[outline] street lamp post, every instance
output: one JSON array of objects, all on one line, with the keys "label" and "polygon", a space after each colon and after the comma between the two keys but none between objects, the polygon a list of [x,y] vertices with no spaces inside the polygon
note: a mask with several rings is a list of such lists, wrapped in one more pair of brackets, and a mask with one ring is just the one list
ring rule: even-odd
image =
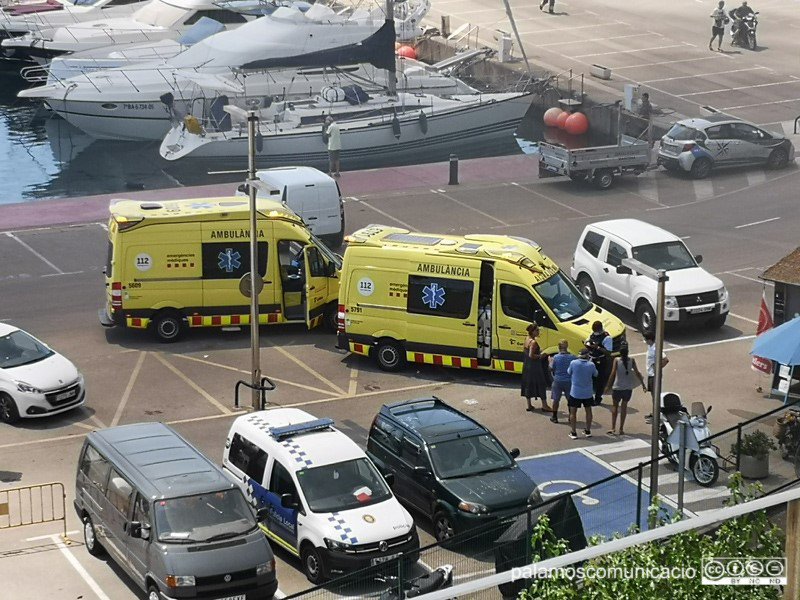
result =
[{"label": "street lamp post", "polygon": [[[658,492],[658,458],[660,454],[659,441],[660,415],[660,401],[662,382],[662,362],[664,339],[664,312],[666,283],[669,279],[665,271],[655,269],[635,259],[622,259],[622,266],[617,268],[618,272],[623,268],[623,274],[637,273],[656,281],[658,285],[655,330],[655,355],[651,438],[651,453],[650,490],[649,500],[651,505]],[[632,273],[627,273],[628,269]]]},{"label": "street lamp post", "polygon": [[258,217],[256,201],[257,196],[255,159],[256,155],[256,137],[259,119],[255,110],[245,110],[233,105],[226,105],[225,111],[241,120],[246,120],[248,128],[248,160],[247,183],[249,199],[250,227],[250,272],[244,276],[240,284],[240,289],[243,294],[249,296],[250,302],[251,360],[251,405],[253,410],[262,409],[260,400],[261,388],[260,345],[259,338],[259,310],[258,297],[263,286],[263,282],[258,267]]}]

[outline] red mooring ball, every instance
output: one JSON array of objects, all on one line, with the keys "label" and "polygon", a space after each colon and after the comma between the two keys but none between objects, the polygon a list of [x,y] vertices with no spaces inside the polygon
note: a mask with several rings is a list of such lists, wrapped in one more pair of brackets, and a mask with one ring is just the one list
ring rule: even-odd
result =
[{"label": "red mooring ball", "polygon": [[582,112],[576,112],[568,116],[565,121],[564,128],[570,135],[580,135],[585,134],[588,130],[589,126],[587,117]]},{"label": "red mooring ball", "polygon": [[567,119],[571,114],[563,110],[557,117],[556,122],[556,126],[560,129],[564,129]]},{"label": "red mooring ball", "polygon": [[564,112],[561,108],[555,107],[551,107],[544,113],[543,117],[543,121],[546,126],[551,127],[555,127],[557,126],[556,122],[559,115]]},{"label": "red mooring ball", "polygon": [[413,59],[417,58],[416,52],[413,47],[405,45],[399,47],[396,51],[396,55],[402,57]]}]

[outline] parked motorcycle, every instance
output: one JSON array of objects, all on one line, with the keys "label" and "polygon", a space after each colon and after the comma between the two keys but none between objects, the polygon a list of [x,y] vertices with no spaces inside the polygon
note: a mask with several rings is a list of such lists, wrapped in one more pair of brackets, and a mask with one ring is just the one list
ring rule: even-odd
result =
[{"label": "parked motorcycle", "polygon": [[707,440],[710,436],[707,417],[711,410],[711,405],[707,410],[702,402],[692,402],[691,415],[682,404],[679,394],[674,393],[662,393],[661,399],[660,440],[662,454],[666,454],[668,459],[673,465],[678,466],[679,460],[679,447],[671,445],[668,440],[683,415],[689,418],[689,435],[694,435],[699,445],[699,451],[685,450],[685,463],[683,467],[691,471],[696,482],[703,487],[709,487],[715,484],[719,476],[719,460],[716,448]]},{"label": "parked motorcycle", "polygon": [[447,564],[439,567],[428,573],[415,578],[404,580],[402,583],[402,596],[399,589],[398,577],[393,575],[384,575],[376,577],[377,581],[391,584],[389,588],[379,595],[380,600],[402,600],[405,598],[412,598],[433,592],[451,586],[453,579],[453,569],[452,565]]},{"label": "parked motorcycle", "polygon": [[755,15],[760,14],[757,12],[748,15],[741,19],[737,19],[734,26],[733,44],[753,50],[755,50],[757,46],[756,30],[758,24],[758,20]]}]

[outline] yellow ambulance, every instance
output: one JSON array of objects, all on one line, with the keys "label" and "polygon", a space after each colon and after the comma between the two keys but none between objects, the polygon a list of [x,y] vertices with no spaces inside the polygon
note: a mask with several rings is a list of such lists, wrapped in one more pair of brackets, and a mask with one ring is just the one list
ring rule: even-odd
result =
[{"label": "yellow ambulance", "polygon": [[592,322],[600,320],[611,337],[616,352],[625,337],[625,327],[617,317],[586,300],[572,282],[535,242],[524,238],[498,235],[477,235],[457,236],[421,233],[379,225],[370,225],[347,237],[348,245],[344,255],[338,312],[338,347],[356,354],[373,357],[381,369],[389,371],[399,370],[408,362],[467,368],[487,369],[520,373],[522,369],[522,351],[528,325],[535,320],[540,326],[540,345],[544,352],[555,353],[559,339],[567,339],[572,352],[577,354],[591,333]]},{"label": "yellow ambulance", "polygon": [[[173,342],[179,337],[184,327],[233,326],[250,324],[250,300],[240,289],[242,277],[250,271],[250,229],[248,200],[240,197],[147,202],[128,200],[112,200],[110,207],[108,255],[105,270],[106,304],[99,314],[102,325],[151,330],[161,342]],[[306,323],[310,329],[324,321],[335,330],[336,314],[341,259],[312,234],[298,215],[276,200],[258,199],[258,262],[263,288],[259,294],[259,320],[260,324]]]}]

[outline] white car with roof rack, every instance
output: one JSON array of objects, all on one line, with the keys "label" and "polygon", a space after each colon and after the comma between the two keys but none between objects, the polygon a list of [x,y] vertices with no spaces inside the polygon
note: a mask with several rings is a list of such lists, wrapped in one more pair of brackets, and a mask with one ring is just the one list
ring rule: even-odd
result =
[{"label": "white car with roof rack", "polygon": [[240,486],[254,506],[268,508],[268,519],[259,525],[271,541],[300,558],[304,573],[311,582],[317,584],[329,578],[357,569],[394,561],[402,556],[411,564],[418,560],[419,539],[412,517],[398,502],[385,479],[360,447],[334,427],[332,419],[319,419],[297,408],[278,408],[240,416],[233,422],[226,441],[223,457],[223,471]]}]

